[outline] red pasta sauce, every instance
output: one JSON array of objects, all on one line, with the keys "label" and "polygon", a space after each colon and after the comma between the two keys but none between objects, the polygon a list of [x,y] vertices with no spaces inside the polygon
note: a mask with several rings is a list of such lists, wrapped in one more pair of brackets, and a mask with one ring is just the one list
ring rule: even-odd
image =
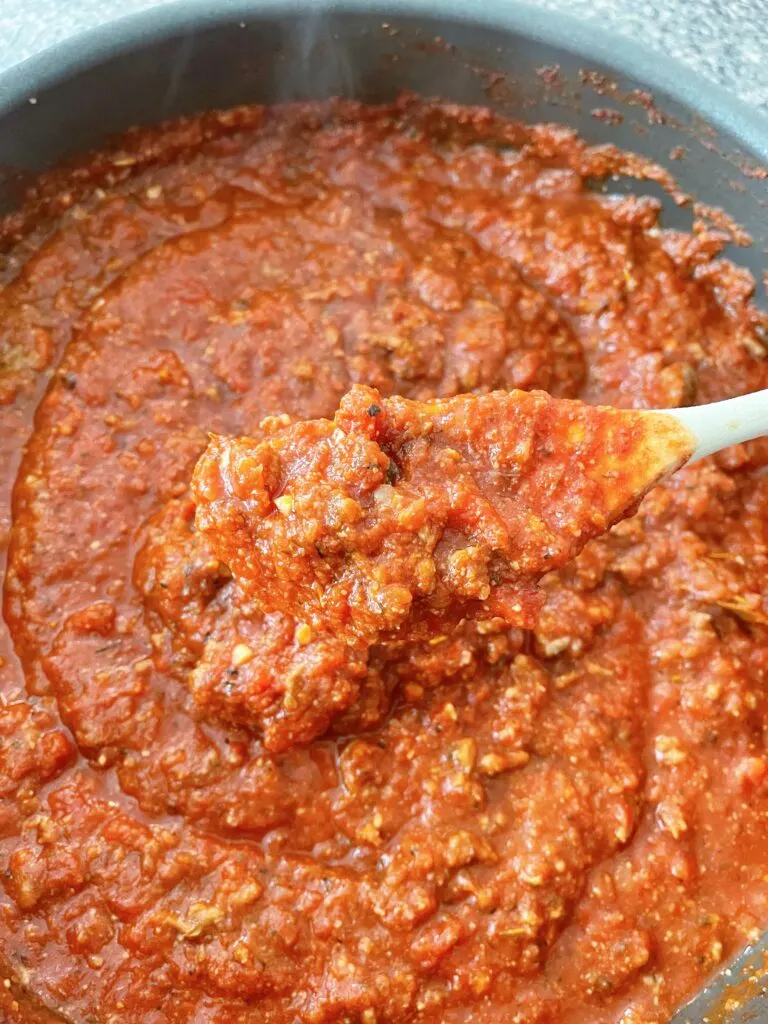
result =
[{"label": "red pasta sauce", "polygon": [[[375,395],[365,408],[519,389],[629,408],[662,408],[715,400],[768,386],[762,324],[747,275],[718,257],[723,237],[703,228],[691,236],[660,230],[655,199],[593,193],[589,180],[641,166],[619,150],[592,149],[565,128],[511,124],[486,111],[405,100],[382,108],[349,102],[229,111],[141,132],[40,181],[22,212],[6,222],[7,267],[0,299],[1,526],[6,550],[0,712],[0,1019],[14,1021],[66,1020],[75,1024],[622,1024],[664,1022],[716,967],[768,924],[768,752],[766,746],[768,446],[756,441],[684,469],[647,496],[636,513],[545,574],[517,622],[505,608],[430,619],[412,635],[368,631],[363,654],[332,628],[320,644],[311,602],[263,585],[249,594],[242,569],[196,520],[193,471],[212,434],[262,440],[282,424],[333,417],[345,393]],[[465,599],[486,601],[494,567],[459,558],[448,573]],[[314,694],[290,721],[274,713],[273,695]]]}]

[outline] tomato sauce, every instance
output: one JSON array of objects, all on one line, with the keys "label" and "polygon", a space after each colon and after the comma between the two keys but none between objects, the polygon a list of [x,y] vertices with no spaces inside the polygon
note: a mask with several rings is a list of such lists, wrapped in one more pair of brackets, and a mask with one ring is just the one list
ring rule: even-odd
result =
[{"label": "tomato sauce", "polygon": [[[321,735],[339,713],[355,702],[366,708],[371,691],[365,669],[375,646],[391,661],[408,646],[439,648],[458,625],[500,635],[511,627],[534,628],[541,608],[540,577],[570,561],[590,541],[635,509],[649,488],[678,468],[694,451],[697,441],[683,425],[663,414],[595,407],[537,392],[510,391],[421,402],[382,397],[376,390],[357,384],[343,399],[334,418],[291,422],[287,416],[266,418],[258,427],[262,440],[213,436],[194,470],[191,493],[196,506],[195,527],[210,563],[234,578],[228,604],[242,606],[241,620],[257,624],[255,648],[231,632],[229,645],[213,640],[213,656],[190,679],[201,710],[209,709],[211,670],[217,682],[214,712],[227,710],[220,690],[238,693],[237,707],[264,736],[265,746],[274,750]],[[145,572],[146,592],[177,618],[157,574]],[[149,550],[164,564],[180,560],[161,530]],[[286,639],[281,652],[275,634]]]},{"label": "tomato sauce", "polygon": [[[489,113],[408,99],[375,109],[351,102],[233,111],[130,134],[116,146],[44,179],[5,229],[8,253],[0,310],[3,529],[8,543],[2,645],[0,731],[0,1015],[12,1021],[63,1020],[86,1024],[452,1024],[650,1024],[664,1021],[716,967],[768,924],[768,752],[766,748],[768,446],[756,441],[687,468],[648,494],[637,512],[542,578],[532,619],[466,615],[399,643],[379,629],[360,652],[277,591],[254,594],[196,521],[192,473],[212,434],[261,438],[287,421],[331,418],[350,388],[376,388],[375,406],[521,388],[630,408],[664,408],[722,398],[768,386],[764,330],[747,275],[719,257],[724,237],[700,225],[693,236],[661,230],[656,200],[592,192],[594,176],[654,170],[611,148],[591,149],[565,128],[511,124]],[[485,565],[450,564],[464,598],[482,599]]]}]

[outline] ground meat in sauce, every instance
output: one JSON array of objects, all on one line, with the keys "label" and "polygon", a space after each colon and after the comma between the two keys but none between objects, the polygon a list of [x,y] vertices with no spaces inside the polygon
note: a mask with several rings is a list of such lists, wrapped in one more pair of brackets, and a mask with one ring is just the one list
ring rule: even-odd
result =
[{"label": "ground meat in sauce", "polygon": [[[541,609],[538,579],[570,561],[586,544],[635,509],[649,488],[678,468],[692,454],[697,442],[685,428],[664,414],[608,409],[551,397],[543,392],[508,391],[418,402],[381,396],[377,390],[357,385],[343,399],[333,419],[291,422],[287,416],[268,418],[259,425],[260,440],[214,436],[195,467],[191,487],[197,532],[215,553],[208,565],[225,565],[237,581],[231,600],[265,614],[293,620],[287,638],[291,685],[281,686],[288,674],[269,633],[252,646],[234,637],[219,652],[227,656],[219,680],[248,663],[250,695],[238,708],[253,711],[241,722],[260,728],[267,707],[265,746],[276,750],[288,739],[273,733],[275,708],[285,724],[313,707],[317,732],[300,731],[305,740],[320,734],[365,686],[363,669],[374,645],[389,655],[406,645],[430,645],[465,621],[533,629]],[[165,560],[182,564],[184,558],[167,535],[158,547]],[[201,711],[207,709],[209,689],[199,689],[199,674],[190,677]],[[333,658],[320,690],[314,666],[327,663],[329,653]],[[270,695],[278,689],[283,707]]]},{"label": "ground meat in sauce", "polygon": [[[619,152],[590,148],[560,127],[510,125],[489,113],[408,100],[377,109],[347,102],[211,115],[130,136],[118,147],[40,185],[37,208],[58,218],[25,236],[23,217],[7,223],[18,237],[0,299],[4,502],[15,477],[0,669],[0,959],[34,1002],[81,1024],[284,1024],[450,1022],[577,1024],[661,1022],[716,966],[768,922],[768,753],[765,749],[767,446],[753,442],[686,469],[646,498],[637,514],[588,544],[573,563],[543,577],[544,604],[532,628],[510,627],[500,616],[464,621],[431,641],[374,646],[325,722],[339,648],[302,645],[289,615],[252,606],[195,522],[188,481],[210,434],[250,435],[265,417],[328,418],[355,383],[417,401],[514,387],[630,407],[664,407],[725,397],[768,385],[760,332],[746,275],[715,259],[722,239],[659,232],[654,200],[593,194],[587,179],[635,166]],[[11,1020],[33,1018],[14,986],[0,990],[0,1010]],[[293,674],[312,682],[290,721],[281,713]],[[273,660],[248,657],[259,644],[275,651]],[[242,724],[252,714],[266,724],[262,734]]]}]

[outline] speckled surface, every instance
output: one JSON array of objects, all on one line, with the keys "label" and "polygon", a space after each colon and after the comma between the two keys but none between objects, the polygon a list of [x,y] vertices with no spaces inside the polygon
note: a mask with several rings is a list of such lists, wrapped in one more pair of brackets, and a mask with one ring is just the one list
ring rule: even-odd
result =
[{"label": "speckled surface", "polygon": [[[527,0],[531,5],[553,14],[565,13],[638,42],[659,55],[659,61],[674,60],[740,96],[748,105],[768,113],[768,0]],[[170,3],[175,0],[0,0],[0,73],[66,39],[119,18]],[[731,1024],[768,1024],[768,996],[764,982],[757,987],[761,1000],[749,1003],[730,1017]],[[674,1024],[690,1024],[707,1019],[720,997],[704,993],[674,1018]],[[762,963],[768,943],[768,932],[746,963],[744,978],[754,963]],[[488,0],[464,0],[465,10],[481,9]],[[217,5],[236,4],[238,0],[217,0]],[[722,979],[712,990],[721,992]],[[379,0],[382,9],[386,9],[386,0]]]},{"label": "speckled surface", "polygon": [[[665,55],[678,60],[737,93],[748,102],[768,111],[768,62],[763,58],[768,51],[768,0],[536,0],[542,8],[597,21],[601,26],[625,35],[656,50],[662,60]],[[117,17],[154,7],[170,0],[0,0],[0,71],[85,28],[97,26]]]}]

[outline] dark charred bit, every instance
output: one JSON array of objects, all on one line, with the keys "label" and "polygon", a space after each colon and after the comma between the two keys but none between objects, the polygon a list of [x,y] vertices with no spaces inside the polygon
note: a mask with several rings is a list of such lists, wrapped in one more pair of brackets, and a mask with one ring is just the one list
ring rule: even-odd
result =
[{"label": "dark charred bit", "polygon": [[390,457],[389,463],[385,472],[386,479],[388,484],[392,485],[396,484],[401,477],[401,472],[394,460]]}]

